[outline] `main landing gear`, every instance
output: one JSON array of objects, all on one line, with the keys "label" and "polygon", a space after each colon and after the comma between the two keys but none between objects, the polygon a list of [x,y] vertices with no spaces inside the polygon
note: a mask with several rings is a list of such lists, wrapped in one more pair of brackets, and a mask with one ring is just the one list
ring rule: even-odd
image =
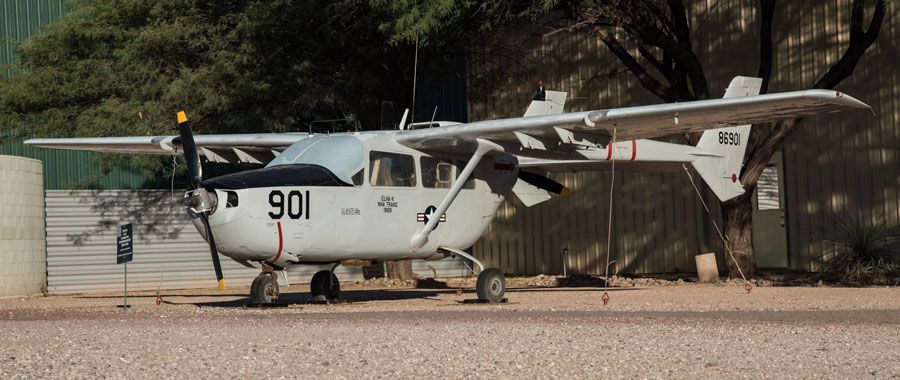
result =
[{"label": "main landing gear", "polygon": [[276,274],[273,267],[264,262],[262,264],[262,272],[253,280],[250,291],[250,304],[255,306],[274,305],[277,301],[279,297],[279,289]]},{"label": "main landing gear", "polygon": [[473,256],[462,250],[449,247],[442,247],[440,250],[453,255],[458,255],[471,261],[481,270],[477,278],[476,287],[477,302],[484,303],[497,303],[506,302],[504,297],[506,287],[505,278],[502,271],[497,268],[485,268],[483,264]]},{"label": "main landing gear", "polygon": [[505,279],[503,274],[498,268],[488,268],[483,270],[482,270],[478,276],[476,286],[476,293],[479,301],[491,303],[499,303],[504,301],[505,287]]},{"label": "main landing gear", "polygon": [[340,283],[337,277],[332,270],[322,270],[313,275],[310,285],[310,292],[312,297],[312,301],[318,303],[324,303],[336,300],[340,297]]}]

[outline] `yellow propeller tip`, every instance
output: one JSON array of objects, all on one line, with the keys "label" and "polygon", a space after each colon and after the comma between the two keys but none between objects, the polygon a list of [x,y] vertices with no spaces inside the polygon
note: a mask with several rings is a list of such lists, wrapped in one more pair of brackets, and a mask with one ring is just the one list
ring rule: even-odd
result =
[{"label": "yellow propeller tip", "polygon": [[560,197],[561,196],[564,198],[568,198],[571,192],[569,188],[565,187],[564,186],[560,193]]},{"label": "yellow propeller tip", "polygon": [[224,290],[225,288],[225,286],[224,279],[220,280],[218,280],[218,290]]},{"label": "yellow propeller tip", "polygon": [[179,124],[182,123],[187,122],[187,117],[185,112],[183,111],[179,111],[177,114],[177,120]]}]

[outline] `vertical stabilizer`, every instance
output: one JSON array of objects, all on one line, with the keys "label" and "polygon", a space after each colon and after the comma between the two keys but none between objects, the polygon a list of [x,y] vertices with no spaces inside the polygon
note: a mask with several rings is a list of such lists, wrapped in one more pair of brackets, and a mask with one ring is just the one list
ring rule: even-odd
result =
[{"label": "vertical stabilizer", "polygon": [[[696,170],[711,189],[722,202],[738,196],[744,193],[744,189],[739,180],[746,150],[749,139],[750,125],[737,126],[708,130],[703,133],[697,145],[699,157],[691,163]],[[758,78],[737,76],[732,80],[723,97],[727,98],[759,95],[762,79]]]}]

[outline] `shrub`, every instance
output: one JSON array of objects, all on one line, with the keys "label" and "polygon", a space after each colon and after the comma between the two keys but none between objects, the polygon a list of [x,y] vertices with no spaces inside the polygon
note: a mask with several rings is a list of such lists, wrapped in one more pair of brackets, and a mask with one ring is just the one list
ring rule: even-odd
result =
[{"label": "shrub", "polygon": [[825,231],[825,251],[820,257],[820,271],[852,280],[870,279],[879,276],[900,274],[900,250],[897,245],[900,241],[900,229],[896,226],[890,226],[883,216],[870,221],[859,215],[846,217],[835,229]]}]

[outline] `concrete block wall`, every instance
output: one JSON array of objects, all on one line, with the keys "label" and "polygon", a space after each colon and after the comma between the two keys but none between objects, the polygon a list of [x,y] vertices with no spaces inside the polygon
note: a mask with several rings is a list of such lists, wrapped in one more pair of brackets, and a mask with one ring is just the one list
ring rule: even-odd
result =
[{"label": "concrete block wall", "polygon": [[42,163],[38,160],[20,157],[0,155],[0,298],[46,294],[47,272],[47,264],[45,232],[43,172]]}]

